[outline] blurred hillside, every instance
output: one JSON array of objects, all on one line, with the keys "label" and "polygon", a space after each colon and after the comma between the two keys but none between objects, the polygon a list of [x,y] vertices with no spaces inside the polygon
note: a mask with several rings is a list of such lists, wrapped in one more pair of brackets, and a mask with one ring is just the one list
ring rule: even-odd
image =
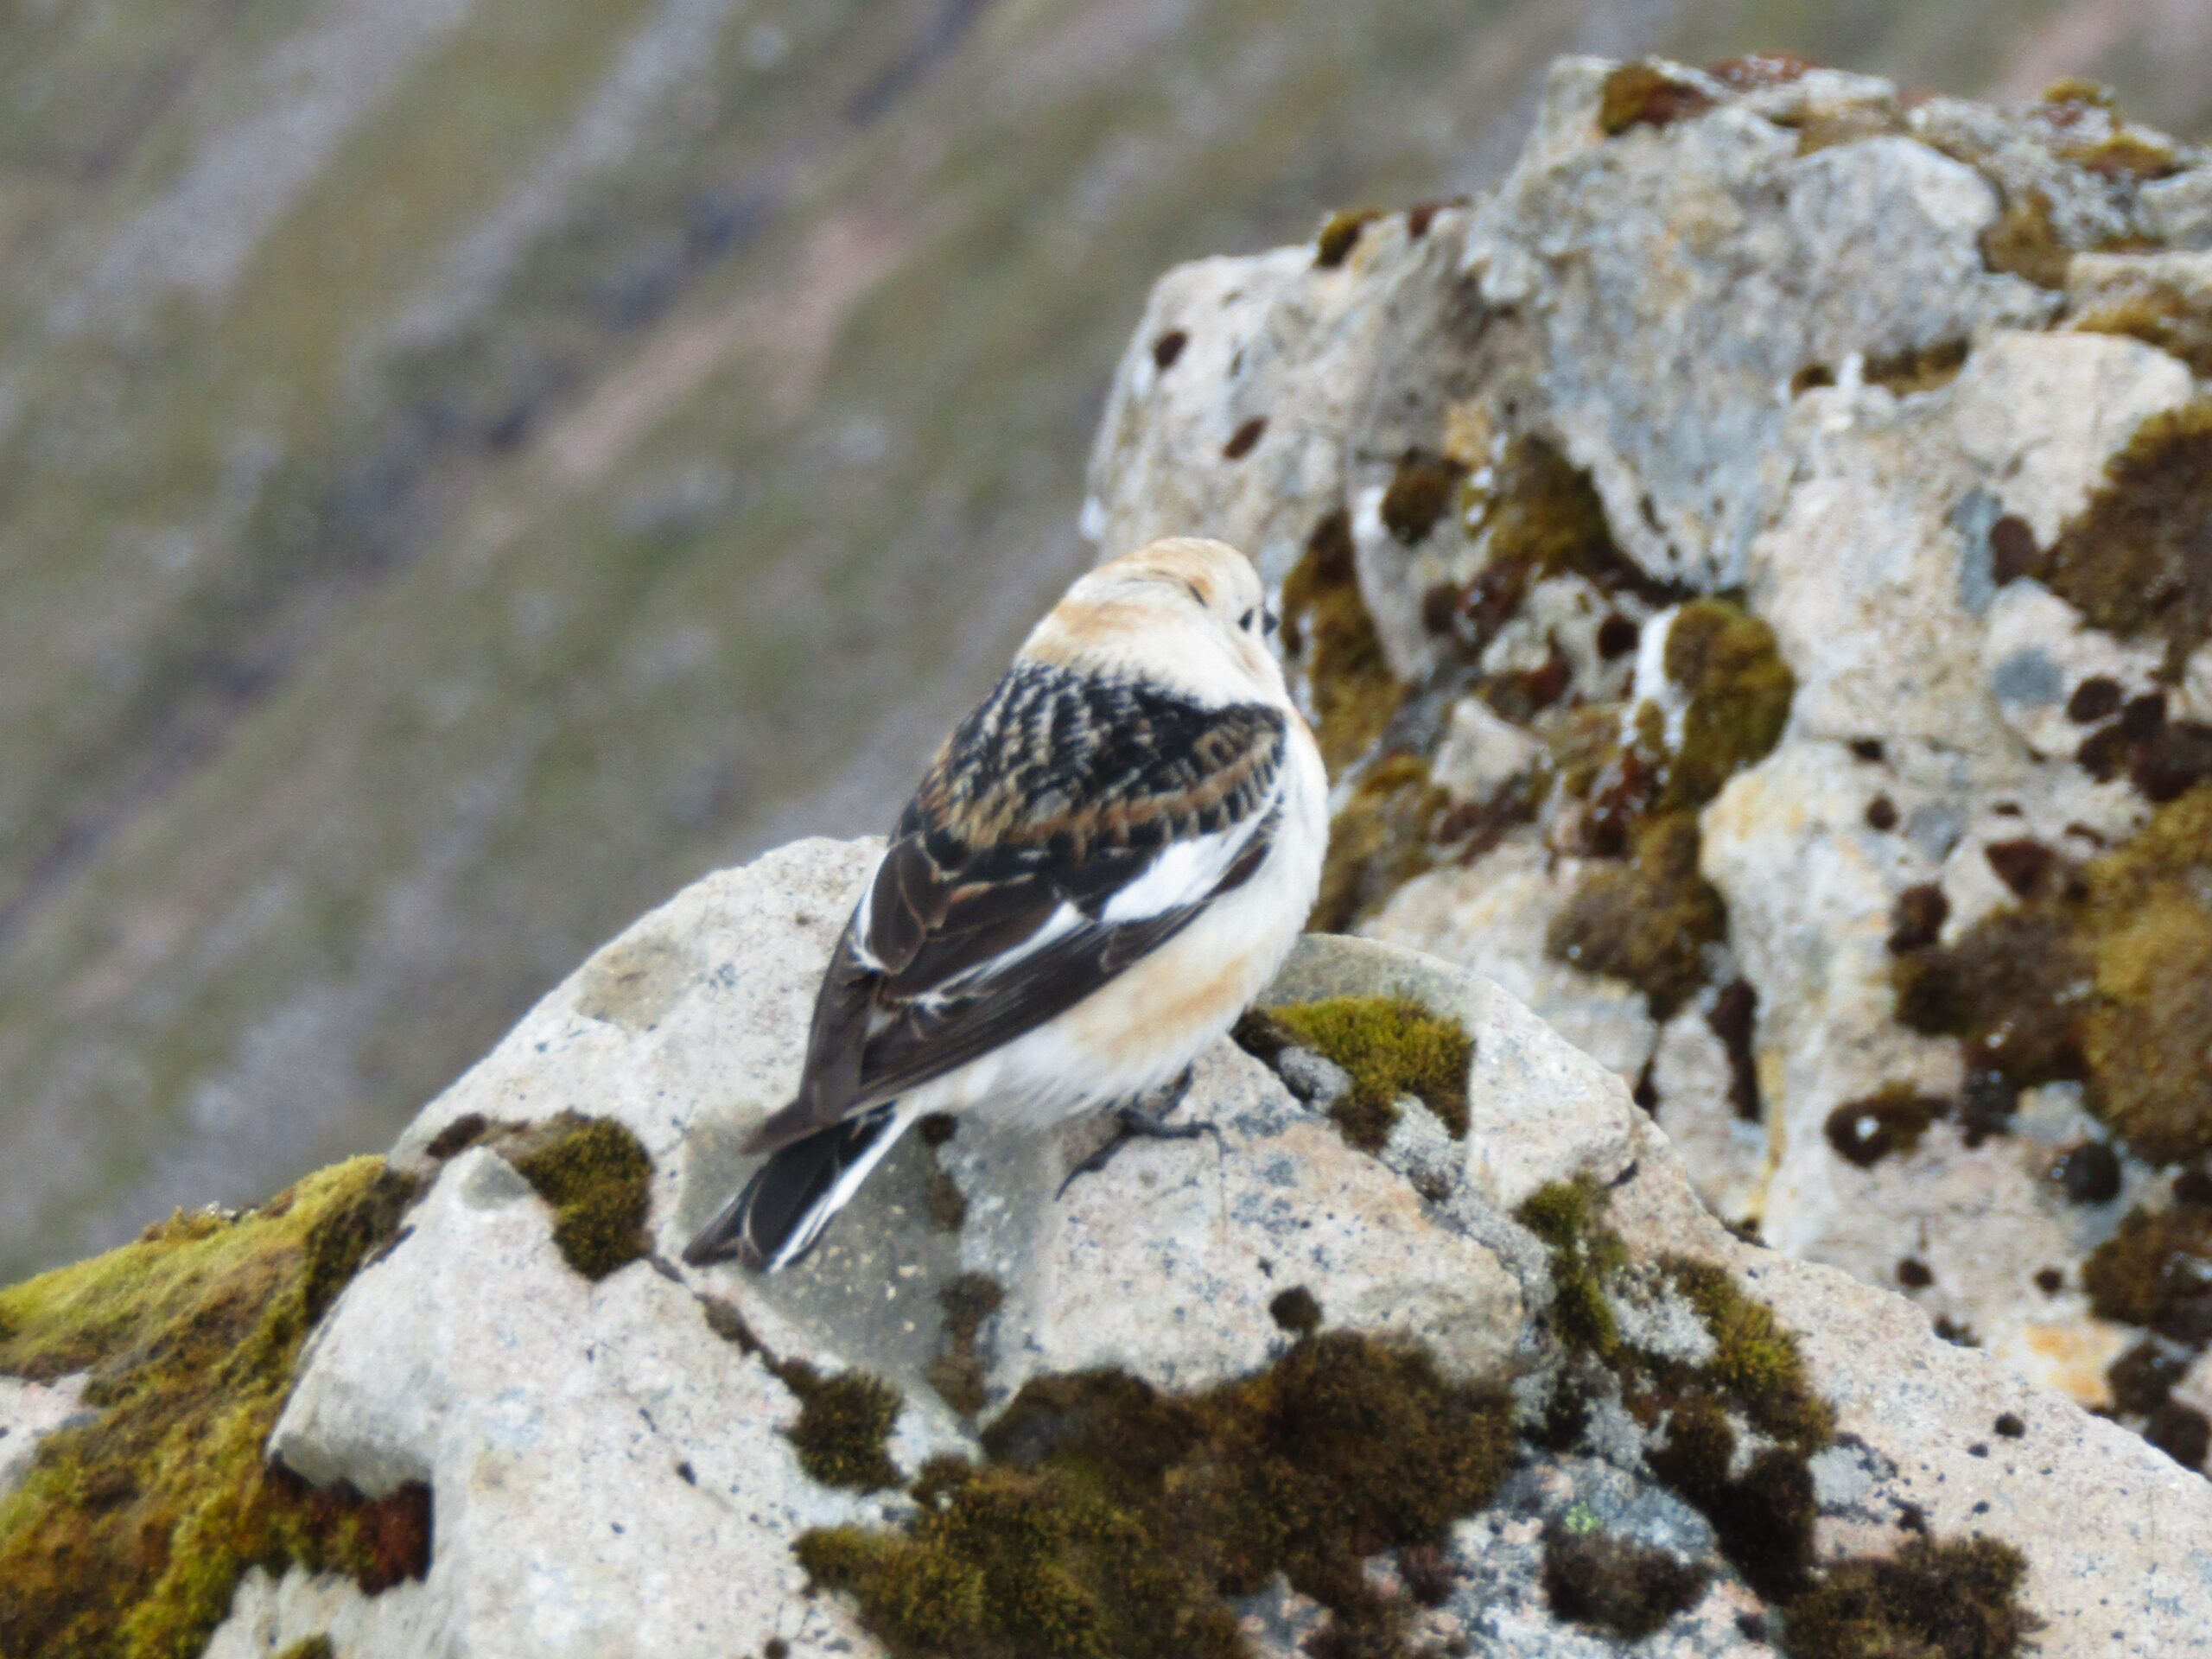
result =
[{"label": "blurred hillside", "polygon": [[388,1135],[599,939],[702,871],[793,835],[880,828],[944,724],[991,678],[1027,621],[1086,556],[1075,529],[1083,466],[1109,372],[1153,277],[1177,259],[1300,238],[1330,204],[1438,197],[1481,187],[1520,141],[1541,65],[1563,50],[1708,57],[1768,45],[1961,92],[2026,94],[2061,72],[2107,78],[2139,118],[2189,134],[2212,124],[2212,9],[2196,0],[1726,5],[1719,0],[1267,4],[1258,0],[28,0],[0,14],[0,1279],[110,1243],[173,1204],[246,1195]]}]

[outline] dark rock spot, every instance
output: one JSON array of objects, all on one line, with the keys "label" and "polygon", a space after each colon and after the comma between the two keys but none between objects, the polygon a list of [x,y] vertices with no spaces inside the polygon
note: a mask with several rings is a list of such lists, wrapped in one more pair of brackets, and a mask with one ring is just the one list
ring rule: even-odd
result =
[{"label": "dark rock spot", "polygon": [[1237,428],[1222,448],[1222,456],[1227,460],[1239,460],[1251,452],[1260,442],[1268,424],[1266,416],[1255,416],[1248,420]]},{"label": "dark rock spot", "polygon": [[1157,369],[1162,372],[1171,368],[1179,359],[1188,342],[1188,334],[1180,328],[1166,331],[1154,341],[1152,354]]},{"label": "dark rock spot", "polygon": [[2106,719],[2120,710],[2123,699],[2122,689],[2116,682],[2106,677],[2092,677],[2082,681],[2069,697],[2067,706],[2068,717],[2077,723],[2090,724]]}]

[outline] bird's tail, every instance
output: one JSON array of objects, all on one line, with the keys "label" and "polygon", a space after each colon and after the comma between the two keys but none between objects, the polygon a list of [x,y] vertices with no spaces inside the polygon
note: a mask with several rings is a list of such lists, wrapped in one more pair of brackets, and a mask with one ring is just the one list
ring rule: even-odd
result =
[{"label": "bird's tail", "polygon": [[817,1244],[830,1220],[847,1204],[914,1117],[893,1102],[797,1140],[775,1152],[756,1170],[740,1194],[697,1235],[684,1251],[684,1261],[697,1267],[733,1256],[753,1271],[775,1272],[800,1260]]}]

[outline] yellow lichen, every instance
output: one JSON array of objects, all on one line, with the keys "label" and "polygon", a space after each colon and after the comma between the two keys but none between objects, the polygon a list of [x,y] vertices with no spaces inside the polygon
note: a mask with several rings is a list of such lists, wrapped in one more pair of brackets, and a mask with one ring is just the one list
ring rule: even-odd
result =
[{"label": "yellow lichen", "polygon": [[162,1659],[198,1653],[248,1567],[290,1564],[351,1573],[373,1591],[428,1566],[428,1491],[414,1486],[378,1504],[311,1489],[264,1463],[264,1446],[287,1395],[301,1341],[367,1255],[391,1236],[411,1187],[371,1157],[326,1169],[236,1220],[200,1215],[171,1224],[124,1248],[0,1292],[0,1372],[46,1380],[85,1371],[88,1421],[67,1425],[40,1443],[24,1484],[0,1503],[0,1651],[57,1659]]},{"label": "yellow lichen", "polygon": [[2200,377],[2212,378],[2212,299],[2181,292],[2172,287],[2144,280],[2115,295],[2104,296],[2073,318],[2069,326],[2077,332],[2121,335],[2142,340],[2180,359]]}]

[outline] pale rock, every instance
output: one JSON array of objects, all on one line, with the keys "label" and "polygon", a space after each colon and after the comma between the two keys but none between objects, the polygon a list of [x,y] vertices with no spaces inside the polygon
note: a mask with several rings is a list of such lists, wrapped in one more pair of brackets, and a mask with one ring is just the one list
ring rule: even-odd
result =
[{"label": "pale rock", "polygon": [[1606,140],[1594,119],[1604,77],[1583,61],[1556,67],[1537,137],[1470,228],[1466,257],[1492,305],[1525,307],[1540,334],[1541,416],[1592,476],[1621,546],[1651,575],[1719,587],[1742,582],[1752,540],[1773,517],[1792,478],[1785,390],[1802,367],[1910,350],[2044,319],[2055,302],[2016,278],[1986,270],[1977,238],[1998,212],[1995,191],[1970,168],[1905,138],[1880,138],[1798,156],[1796,134],[1732,102],[1662,132],[1641,128]]},{"label": "pale rock", "polygon": [[1430,762],[1430,780],[1459,801],[1478,802],[1489,799],[1503,787],[1529,772],[1543,754],[1542,746],[1523,728],[1496,715],[1478,697],[1463,697],[1454,704],[1442,739]]},{"label": "pale rock", "polygon": [[1991,690],[2007,723],[2041,757],[2069,760],[2090,729],[2068,715],[2068,701],[2084,682],[2095,677],[2112,681],[2128,700],[2153,690],[2164,650],[2157,642],[2131,645],[2088,626],[2079,611],[2035,581],[2023,580],[2006,584],[1990,605],[1981,656]]},{"label": "pale rock", "polygon": [[[808,1264],[774,1278],[671,1267],[667,1249],[743,1175],[734,1136],[789,1081],[804,1039],[806,998],[873,844],[805,842],[705,880],[607,945],[408,1132],[402,1147],[430,1183],[394,1247],[363,1269],[312,1338],[270,1450],[303,1476],[378,1492],[417,1479],[432,1489],[435,1547],[429,1578],[378,1598],[301,1573],[249,1576],[210,1651],[229,1659],[328,1633],[349,1657],[753,1653],[779,1637],[797,1659],[880,1653],[837,1597],[804,1597],[791,1542],[812,1524],[897,1524],[911,1501],[816,1486],[785,1438],[798,1404],[767,1361],[709,1327],[709,1299],[739,1313],[766,1354],[831,1372],[859,1364],[899,1386],[906,1403],[887,1450],[904,1470],[974,1441],[926,1386],[927,1359],[942,1351],[936,1295],[961,1271],[992,1274],[1007,1294],[978,1350],[994,1405],[1039,1372],[1118,1364],[1164,1386],[1197,1387],[1266,1364],[1287,1341],[1265,1309],[1283,1287],[1311,1289],[1331,1325],[1402,1333],[1470,1376],[1541,1365],[1548,1344],[1529,1317],[1551,1294],[1544,1254],[1507,1214],[1543,1184],[1586,1175],[1605,1188],[1636,1260],[1683,1251],[1726,1263],[1802,1333],[1815,1385],[1834,1400],[1864,1478],[1825,1481],[1824,1549],[1893,1547],[1916,1503],[1940,1532],[1992,1531],[2025,1551],[2050,1654],[2094,1652],[2108,1622],[2126,1627],[2126,1654],[2175,1643],[2212,1610],[2190,1541],[2212,1535],[2212,1489],[2126,1433],[1930,1337],[1921,1318],[1885,1294],[1738,1243],[1702,1211],[1669,1143],[1635,1109],[1622,1082],[1478,975],[1375,941],[1308,938],[1267,999],[1403,995],[1468,1027],[1470,1135],[1439,1166],[1428,1118],[1381,1160],[1357,1154],[1258,1062],[1225,1045],[1203,1058],[1185,1109],[1221,1138],[1138,1145],[1056,1197],[1070,1138],[974,1132],[881,1170]],[[1643,1473],[1634,1421],[1597,1409],[1593,1442],[1613,1460],[1529,1454],[1495,1507],[1455,1528],[1450,1555],[1460,1582],[1421,1627],[1482,1653],[1576,1656],[1604,1651],[1551,1620],[1541,1597],[1541,1527],[1573,1511],[1671,1549],[1705,1550],[1704,1522]],[[546,1207],[493,1151],[478,1147],[441,1164],[423,1151],[436,1128],[487,1103],[518,1117],[594,1109],[655,1138],[652,1230],[664,1251],[591,1284],[562,1261]],[[1735,1620],[1758,1604],[1725,1578],[1651,1649],[1691,1659],[1745,1649]],[[1271,1592],[1243,1605],[1257,1651],[1292,1655],[1313,1609]],[[969,1217],[956,1236],[915,1218],[927,1155],[962,1186]],[[1664,1349],[1698,1352],[1704,1334],[1630,1294],[1630,1321]],[[2022,1414],[2029,1438],[1986,1459],[1969,1449],[1999,1409]],[[1392,1166],[1421,1142],[1429,1197]]]},{"label": "pale rock", "polygon": [[1535,841],[1509,840],[1465,868],[1442,868],[1408,880],[1361,929],[1364,937],[1428,953],[1488,976],[1584,1051],[1631,1083],[1650,1056],[1656,1030],[1641,992],[1554,960],[1544,949],[1548,927],[1573,889],[1580,862],[1556,858]]},{"label": "pale rock", "polygon": [[2113,454],[2123,448],[2145,419],[2189,401],[2195,390],[2187,367],[2161,351],[2128,337],[2093,334],[2009,334],[1980,346],[1954,383],[1951,424],[1959,448],[2003,512],[2023,518],[2040,547],[2048,547],[2088,499]]},{"label": "pale rock", "polygon": [[2170,178],[2147,183],[2139,192],[2144,214],[2154,237],[2175,247],[2212,251],[2212,168],[2200,166]]},{"label": "pale rock", "polygon": [[0,1500],[16,1490],[28,1475],[38,1442],[76,1417],[88,1376],[79,1373],[45,1384],[0,1375]]},{"label": "pale rock", "polygon": [[1716,1215],[1731,1223],[1756,1220],[1763,1211],[1769,1173],[1767,1136],[1763,1123],[1739,1116],[1732,1098],[1734,1072],[1727,1050],[1698,1008],[1680,1011],[1661,1027],[1649,1066],[1655,1117],[1680,1153],[1700,1199]]}]

